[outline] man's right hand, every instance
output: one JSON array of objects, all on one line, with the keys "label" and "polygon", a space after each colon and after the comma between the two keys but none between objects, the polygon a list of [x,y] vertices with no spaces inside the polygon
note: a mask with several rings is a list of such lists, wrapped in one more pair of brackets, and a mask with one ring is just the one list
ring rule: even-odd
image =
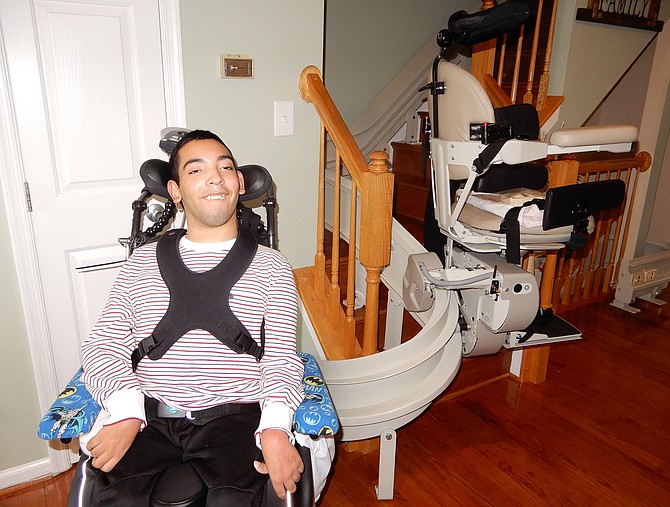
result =
[{"label": "man's right hand", "polygon": [[110,425],[105,426],[100,430],[96,436],[91,439],[87,445],[87,449],[93,458],[92,465],[106,473],[111,471],[125,454],[130,447],[141,427],[143,421],[136,419],[126,419]]}]

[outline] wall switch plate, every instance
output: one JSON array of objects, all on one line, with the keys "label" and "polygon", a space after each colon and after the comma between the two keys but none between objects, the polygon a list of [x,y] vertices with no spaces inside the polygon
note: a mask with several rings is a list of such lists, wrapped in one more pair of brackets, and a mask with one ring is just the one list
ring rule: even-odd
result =
[{"label": "wall switch plate", "polygon": [[246,55],[232,54],[220,54],[220,78],[253,78],[253,59]]},{"label": "wall switch plate", "polygon": [[274,136],[294,136],[294,102],[290,101],[274,101]]}]

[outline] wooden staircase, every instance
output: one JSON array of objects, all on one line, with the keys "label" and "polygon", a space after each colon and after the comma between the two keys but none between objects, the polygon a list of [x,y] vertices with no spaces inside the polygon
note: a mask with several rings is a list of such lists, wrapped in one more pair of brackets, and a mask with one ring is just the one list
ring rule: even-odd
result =
[{"label": "wooden staircase", "polygon": [[[314,266],[296,270],[297,286],[306,309],[328,359],[344,359],[373,354],[379,349],[379,298],[381,270],[390,263],[390,254],[392,219],[393,177],[384,152],[372,152],[370,165],[366,162],[327,91],[317,68],[308,66],[301,75],[300,89],[303,99],[313,104],[321,119],[321,157],[319,183],[317,243]],[[364,319],[362,344],[356,338],[356,323],[354,306],[356,290],[356,265],[362,266],[365,271],[365,289],[358,292],[365,293],[365,307],[368,318]],[[326,206],[326,191],[325,142],[328,133],[336,149],[336,161],[332,186],[334,202]],[[357,262],[346,262],[346,272],[340,273],[342,254],[340,247],[342,213],[346,213],[349,226],[345,233],[349,245],[359,245],[355,258]],[[331,242],[329,254],[331,270],[326,270],[325,240],[327,212],[333,237],[339,240]],[[342,201],[341,194],[343,179],[351,186],[348,200]],[[343,308],[341,300],[344,284],[347,304]],[[343,276],[347,284],[340,283]]]}]

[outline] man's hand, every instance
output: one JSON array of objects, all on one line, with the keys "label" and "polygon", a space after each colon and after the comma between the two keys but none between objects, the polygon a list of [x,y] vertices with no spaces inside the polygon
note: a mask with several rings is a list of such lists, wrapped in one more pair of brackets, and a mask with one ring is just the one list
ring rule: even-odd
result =
[{"label": "man's hand", "polygon": [[110,425],[105,426],[99,431],[97,435],[90,440],[87,447],[93,458],[92,465],[106,473],[111,471],[125,454],[133,442],[141,427],[142,421],[135,419],[126,419]]},{"label": "man's hand", "polygon": [[286,496],[286,491],[293,493],[297,490],[296,485],[305,469],[301,458],[298,452],[290,442],[288,436],[284,431],[275,429],[265,429],[261,435],[261,445],[265,463],[254,462],[256,469],[261,473],[269,473],[273,487],[278,497],[283,500]]}]

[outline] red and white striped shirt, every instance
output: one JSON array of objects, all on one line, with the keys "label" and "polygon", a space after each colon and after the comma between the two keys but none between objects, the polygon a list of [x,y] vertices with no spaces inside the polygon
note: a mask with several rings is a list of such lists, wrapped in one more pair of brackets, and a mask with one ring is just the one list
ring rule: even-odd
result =
[{"label": "red and white striped shirt", "polygon": [[[156,257],[156,242],[137,249],[122,268],[111,290],[108,301],[99,320],[82,347],[84,374],[83,378],[94,397],[110,415],[109,423],[130,417],[146,420],[143,409],[143,396],[147,395],[180,410],[199,410],[230,402],[260,402],[263,413],[259,430],[269,427],[284,427],[303,398],[302,381],[303,365],[296,353],[297,293],[291,267],[281,253],[260,245],[251,265],[230,291],[229,306],[259,345],[261,324],[265,318],[265,353],[259,363],[249,354],[237,354],[206,331],[197,329],[187,332],[159,360],[143,359],[134,374],[131,365],[131,354],[141,340],[150,335],[167,310],[170,298],[168,290],[160,274]],[[185,266],[195,272],[205,272],[215,267],[229,251],[235,240],[217,244],[194,243],[183,237],[178,248]]]}]

